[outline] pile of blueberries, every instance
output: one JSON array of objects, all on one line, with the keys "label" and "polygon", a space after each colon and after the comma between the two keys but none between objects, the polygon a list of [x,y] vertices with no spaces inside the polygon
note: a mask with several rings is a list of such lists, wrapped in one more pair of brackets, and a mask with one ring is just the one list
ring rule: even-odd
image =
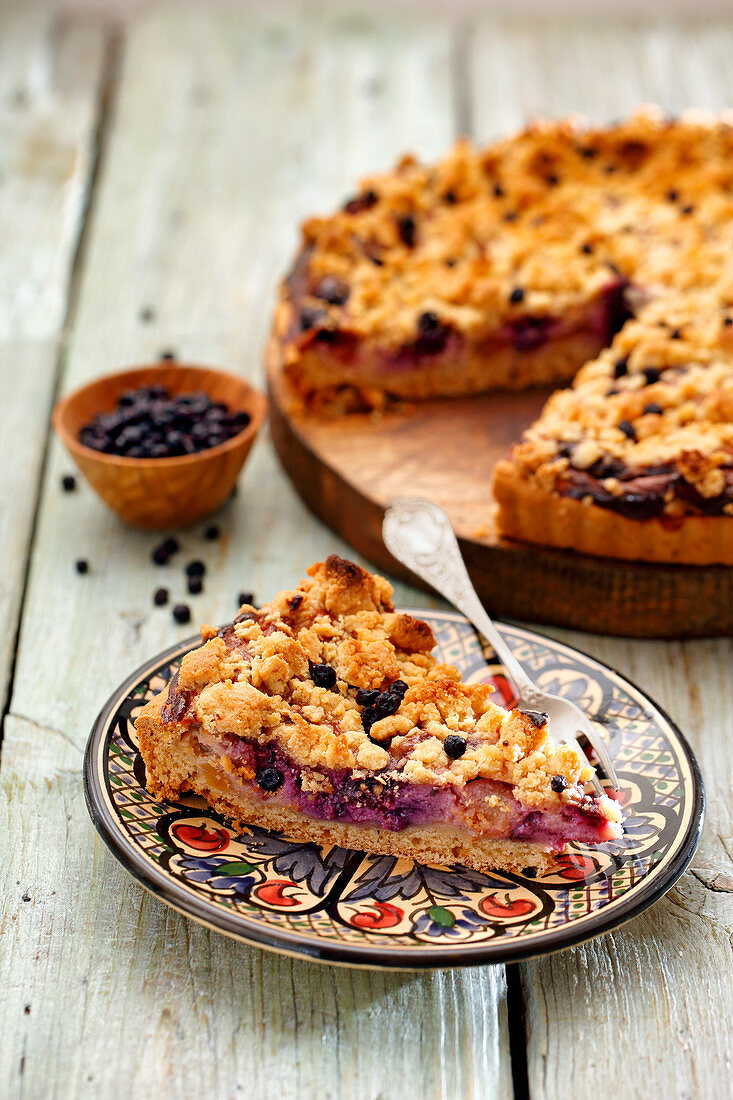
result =
[{"label": "pile of blueberries", "polygon": [[200,452],[225,442],[243,430],[250,422],[249,413],[232,411],[225,403],[215,401],[205,392],[194,392],[172,396],[166,386],[155,384],[122,392],[112,413],[99,413],[80,430],[79,439],[83,445],[104,453],[135,458],[168,458]]}]

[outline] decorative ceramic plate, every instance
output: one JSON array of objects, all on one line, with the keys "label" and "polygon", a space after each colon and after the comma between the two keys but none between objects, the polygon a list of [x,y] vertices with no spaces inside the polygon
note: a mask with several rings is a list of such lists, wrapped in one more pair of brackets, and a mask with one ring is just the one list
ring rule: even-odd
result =
[{"label": "decorative ceramic plate", "polygon": [[[411,968],[513,961],[573,945],[626,922],[664,894],[687,867],[699,842],[704,810],[703,786],[697,763],[685,740],[667,716],[635,686],[593,658],[519,627],[502,625],[502,632],[519,660],[542,688],[573,699],[600,724],[620,779],[619,799],[625,814],[624,840],[590,848],[572,843],[549,874],[480,873],[461,867],[422,866],[406,860],[296,842],[278,833],[252,827],[239,834],[194,795],[175,803],[155,803],[145,788],[145,775],[133,723],[138,711],[174,674],[183,655],[199,642],[192,638],[160,655],[134,673],[110,699],[94,725],[86,751],[84,777],[87,802],[94,824],[115,856],[149,890],[182,913],[235,938],[284,953],[346,965]],[[434,628],[439,659],[456,664],[467,681],[492,681],[503,704],[512,706],[512,690],[492,651],[482,646],[473,628],[455,612],[416,612]]]}]

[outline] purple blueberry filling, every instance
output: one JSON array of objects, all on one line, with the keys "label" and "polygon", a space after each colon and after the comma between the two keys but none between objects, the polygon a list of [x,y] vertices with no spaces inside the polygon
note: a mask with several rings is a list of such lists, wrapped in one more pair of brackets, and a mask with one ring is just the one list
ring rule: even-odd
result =
[{"label": "purple blueberry filling", "polygon": [[506,784],[478,778],[461,788],[406,784],[390,777],[356,777],[347,770],[321,771],[325,781],[323,791],[303,789],[307,784],[307,770],[294,765],[276,745],[248,741],[230,736],[223,747],[235,763],[248,765],[254,771],[255,781],[263,792],[277,792],[277,797],[313,818],[399,831],[408,826],[441,823],[466,827],[466,817],[478,819],[488,796],[498,794],[504,801],[504,813],[497,819],[505,823],[507,810],[511,819],[511,838],[546,844],[560,850],[569,838],[595,842],[603,838],[606,821],[591,799],[586,806],[565,805],[556,813],[528,812],[509,794]]}]

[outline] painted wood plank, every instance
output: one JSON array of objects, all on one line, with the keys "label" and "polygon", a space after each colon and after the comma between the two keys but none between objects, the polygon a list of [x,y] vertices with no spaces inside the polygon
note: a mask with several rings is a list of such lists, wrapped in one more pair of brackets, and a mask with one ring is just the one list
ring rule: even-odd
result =
[{"label": "painted wood plank", "polygon": [[[3,756],[4,822],[13,855],[5,889],[6,995],[0,1004],[0,1071],[14,1094],[42,1095],[52,1081],[56,1096],[142,1095],[397,1097],[407,1088],[424,1097],[506,1097],[510,1094],[504,969],[416,976],[328,970],[246,949],[186,921],[142,893],[97,841],[83,807],[80,784],[81,750],[94,714],[116,682],[142,660],[187,631],[151,605],[152,588],[164,582],[176,599],[184,595],[182,564],[195,555],[208,564],[205,595],[195,600],[194,619],[222,620],[232,614],[239,589],[253,589],[263,599],[302,574],[305,564],[343,546],[304,512],[262,439],[237,497],[221,516],[222,540],[204,544],[199,530],[181,535],[184,548],[176,565],[161,570],[149,560],[155,537],[123,529],[86,491],[62,498],[57,479],[68,464],[54,444],[44,491]],[[146,360],[168,346],[187,358],[222,364],[258,379],[274,284],[294,246],[296,218],[339,200],[361,170],[387,164],[407,145],[436,156],[452,135],[451,32],[442,20],[307,9],[303,15],[178,8],[134,17],[125,43],[119,92],[96,199],[64,387],[123,363]],[[72,561],[82,555],[92,564],[88,577],[76,577]]]},{"label": "painted wood plank", "polygon": [[[733,649],[730,641],[675,643],[633,642],[551,631],[597,656],[639,683],[668,710],[691,740],[706,779],[709,812],[703,842],[692,869],[660,904],[630,925],[602,939],[521,968],[526,1010],[528,1077],[532,1097],[565,1097],[569,1093],[591,1097],[609,1078],[623,1082],[624,1096],[716,1097],[733,1058],[733,1036],[722,1022],[733,997],[731,937],[733,930],[733,824],[730,813],[733,767],[730,672]],[[547,21],[485,20],[475,29],[471,72],[476,135],[481,141],[519,126],[532,115],[559,116],[579,109],[598,121],[620,116],[641,102],[654,101],[675,112],[688,105],[717,109],[731,104],[733,81],[727,59],[733,46],[733,21],[703,23],[640,20],[619,22],[601,18],[591,20]]]},{"label": "painted wood plank", "polygon": [[91,164],[105,36],[96,22],[63,19],[48,10],[31,7],[3,7],[0,11],[0,240],[0,384],[4,396],[0,433],[0,559],[4,563],[0,580],[0,704],[3,708],[14,648],[31,530],[36,503],[73,254],[80,228]]}]

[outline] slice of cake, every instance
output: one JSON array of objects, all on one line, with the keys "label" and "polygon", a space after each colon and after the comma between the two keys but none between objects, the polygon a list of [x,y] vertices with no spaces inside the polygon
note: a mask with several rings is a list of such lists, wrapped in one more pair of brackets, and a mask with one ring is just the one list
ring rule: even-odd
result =
[{"label": "slice of cake", "polygon": [[572,387],[555,393],[525,437],[495,469],[494,492],[499,505],[499,526],[504,535],[590,553],[632,559],[733,564],[733,292],[722,297],[731,304],[714,308],[708,291],[661,299],[645,308],[638,320],[627,324],[609,349],[579,372]]},{"label": "slice of cake", "polygon": [[187,655],[168,688],[144,707],[136,723],[150,792],[170,800],[192,791],[236,823],[278,830],[295,839],[446,864],[461,863],[480,870],[546,868],[570,840],[594,844],[621,837],[620,813],[614,801],[587,793],[583,786],[593,771],[577,749],[552,744],[546,714],[505,710],[491,702],[489,685],[464,685],[456,669],[432,657],[435,641],[428,624],[393,609],[389,583],[334,555],[309,569],[309,578],[260,609],[244,606],[232,624],[221,630],[202,628],[203,646]]}]

